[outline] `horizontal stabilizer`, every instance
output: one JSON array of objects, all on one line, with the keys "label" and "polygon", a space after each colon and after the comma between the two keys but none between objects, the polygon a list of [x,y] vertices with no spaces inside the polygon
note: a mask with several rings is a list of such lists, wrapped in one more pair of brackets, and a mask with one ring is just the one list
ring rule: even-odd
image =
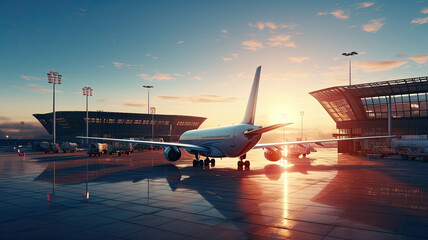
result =
[{"label": "horizontal stabilizer", "polygon": [[292,124],[293,123],[280,123],[282,124],[277,124],[266,127],[258,128],[259,129],[250,130],[245,132],[244,135],[248,136],[257,135],[255,134],[260,134],[277,129],[278,128]]}]

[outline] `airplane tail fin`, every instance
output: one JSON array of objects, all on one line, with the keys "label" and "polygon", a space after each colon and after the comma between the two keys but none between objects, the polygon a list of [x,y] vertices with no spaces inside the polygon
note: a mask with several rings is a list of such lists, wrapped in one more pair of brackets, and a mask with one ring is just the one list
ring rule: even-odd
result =
[{"label": "airplane tail fin", "polygon": [[286,126],[291,124],[293,123],[279,123],[281,124],[270,125],[272,126],[264,127],[247,131],[244,132],[244,135],[251,137],[251,136],[259,134],[262,134],[266,132],[274,130],[278,128]]},{"label": "airplane tail fin", "polygon": [[256,108],[257,100],[259,85],[260,78],[261,66],[259,66],[256,71],[252,87],[248,101],[247,106],[246,113],[245,113],[243,121],[240,123],[245,124],[249,124],[254,125],[255,114]]}]

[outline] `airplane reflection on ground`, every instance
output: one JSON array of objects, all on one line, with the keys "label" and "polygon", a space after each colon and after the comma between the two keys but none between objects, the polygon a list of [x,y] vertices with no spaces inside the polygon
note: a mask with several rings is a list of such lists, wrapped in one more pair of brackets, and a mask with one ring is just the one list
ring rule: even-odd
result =
[{"label": "airplane reflection on ground", "polygon": [[[24,162],[11,155],[1,158],[0,169],[2,174],[0,206],[3,214],[0,218],[0,227],[13,230],[1,233],[5,239],[17,239],[53,231],[52,236],[72,238],[83,232],[92,238],[119,237],[126,239],[135,239],[152,236],[183,239],[189,238],[206,239],[231,238],[270,238],[321,239],[326,236],[359,239],[387,239],[401,237],[424,237],[428,226],[427,197],[425,193],[427,188],[425,173],[428,168],[426,163],[410,162],[388,159],[374,161],[352,156],[340,155],[329,149],[322,149],[309,158],[293,159],[271,163],[262,158],[262,152],[255,151],[247,157],[252,161],[251,171],[236,171],[236,161],[218,161],[217,166],[207,168],[191,167],[191,156],[174,164],[160,160],[163,152],[148,152],[119,157],[106,156],[98,158],[87,158],[81,154],[59,155],[27,155]],[[115,228],[113,235],[105,234]],[[46,196],[52,194],[47,205]],[[22,220],[31,223],[22,226]],[[74,232],[68,232],[70,225]]]}]

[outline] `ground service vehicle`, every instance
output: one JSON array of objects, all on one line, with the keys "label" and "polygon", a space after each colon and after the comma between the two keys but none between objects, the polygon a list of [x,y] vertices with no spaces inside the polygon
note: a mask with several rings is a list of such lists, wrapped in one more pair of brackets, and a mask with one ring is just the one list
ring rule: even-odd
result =
[{"label": "ground service vehicle", "polygon": [[61,148],[64,153],[69,152],[75,152],[77,148],[77,143],[68,142],[64,142],[61,144]]},{"label": "ground service vehicle", "polygon": [[424,161],[428,161],[428,139],[393,139],[392,142],[392,146],[397,148],[399,154],[403,160],[414,160],[418,158]]},{"label": "ground service vehicle", "polygon": [[106,154],[108,151],[108,144],[106,143],[91,143],[89,146],[88,153],[89,157],[94,156],[100,156],[102,154]]},{"label": "ground service vehicle", "polygon": [[55,143],[56,144],[52,143],[49,143],[49,145],[47,149],[46,148],[45,153],[49,153],[50,152],[54,153],[58,153],[60,149],[59,146],[59,144]]}]

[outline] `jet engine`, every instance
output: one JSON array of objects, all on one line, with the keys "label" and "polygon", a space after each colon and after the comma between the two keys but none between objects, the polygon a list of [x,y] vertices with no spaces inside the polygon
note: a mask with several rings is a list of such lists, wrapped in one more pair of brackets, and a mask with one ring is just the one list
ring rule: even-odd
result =
[{"label": "jet engine", "polygon": [[264,151],[264,155],[267,160],[276,162],[277,161],[281,159],[282,155],[282,151],[280,149],[274,148],[265,148]]},{"label": "jet engine", "polygon": [[178,148],[168,147],[164,150],[164,155],[167,160],[172,162],[175,161],[179,160],[181,156],[181,152]]}]

